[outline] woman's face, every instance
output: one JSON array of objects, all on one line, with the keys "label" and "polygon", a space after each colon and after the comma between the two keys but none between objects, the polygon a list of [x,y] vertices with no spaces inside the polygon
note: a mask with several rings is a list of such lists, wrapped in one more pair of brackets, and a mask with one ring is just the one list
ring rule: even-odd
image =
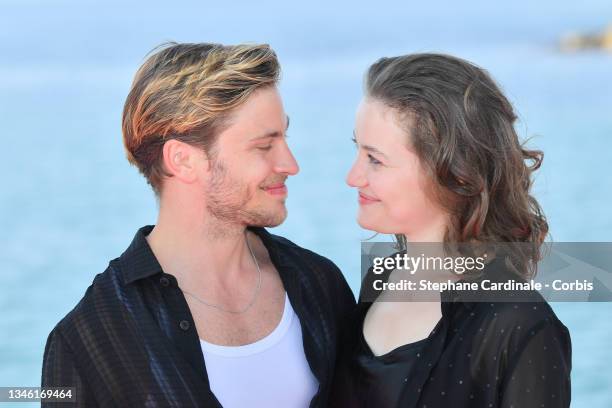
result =
[{"label": "woman's face", "polygon": [[357,110],[354,138],[357,149],[357,156],[346,180],[349,185],[358,189],[359,210],[357,220],[363,228],[382,233],[405,234],[409,242],[442,242],[448,221],[448,214],[429,197],[428,190],[429,179],[417,156],[409,146],[410,135],[398,125],[396,112],[379,101],[365,97]]}]

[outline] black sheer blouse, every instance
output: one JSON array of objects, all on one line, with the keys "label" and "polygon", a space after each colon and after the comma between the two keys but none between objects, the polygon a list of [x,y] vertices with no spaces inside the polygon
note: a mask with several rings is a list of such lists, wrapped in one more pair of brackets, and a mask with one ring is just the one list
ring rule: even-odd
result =
[{"label": "black sheer blouse", "polygon": [[394,408],[398,405],[405,382],[411,375],[416,363],[429,339],[425,339],[398,347],[383,355],[375,356],[364,337],[362,328],[359,340],[356,344],[351,370],[354,380],[349,385],[353,388],[350,392],[354,398],[360,401],[363,406],[381,408]]},{"label": "black sheer blouse", "polygon": [[[442,318],[415,358],[407,356],[406,371],[387,369],[383,375],[379,369],[377,380],[364,381],[362,332],[363,320],[371,303],[361,301],[352,317],[350,332],[345,335],[343,351],[336,370],[331,407],[416,407],[420,408],[455,407],[515,408],[570,407],[571,342],[568,330],[558,319],[548,304],[536,292],[528,293],[530,301],[488,303],[467,301],[454,291],[442,292]],[[378,383],[378,389],[382,396],[371,396],[374,383]],[[495,267],[499,269],[501,260],[496,260]],[[366,368],[365,372],[373,373],[374,369]],[[371,401],[386,401],[380,405]]]}]

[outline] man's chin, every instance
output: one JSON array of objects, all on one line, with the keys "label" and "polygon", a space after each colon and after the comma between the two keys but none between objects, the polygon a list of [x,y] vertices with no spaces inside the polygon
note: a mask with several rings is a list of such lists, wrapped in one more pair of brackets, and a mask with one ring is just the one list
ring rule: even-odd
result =
[{"label": "man's chin", "polygon": [[252,218],[249,223],[250,226],[264,227],[271,228],[276,227],[280,225],[284,222],[287,217],[287,211],[285,207],[282,211],[278,211],[274,213],[268,214],[260,214]]}]

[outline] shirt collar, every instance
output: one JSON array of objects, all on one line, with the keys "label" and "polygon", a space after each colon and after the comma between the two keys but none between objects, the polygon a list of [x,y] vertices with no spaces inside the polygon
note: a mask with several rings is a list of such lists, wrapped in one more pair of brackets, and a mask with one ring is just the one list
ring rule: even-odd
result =
[{"label": "shirt collar", "polygon": [[[511,278],[516,279],[522,279],[517,275],[513,274],[506,266],[503,256],[498,256],[485,266],[481,274],[476,277],[466,277],[458,282],[473,282],[478,283],[479,287],[484,279],[488,279],[492,281],[501,282]],[[449,290],[441,291],[441,296],[442,302],[460,304],[470,310],[474,308],[479,303],[483,302],[482,298],[490,295],[480,289],[474,292],[468,291]]]},{"label": "shirt collar", "polygon": [[[448,289],[440,291],[440,296],[443,307],[443,311],[448,311],[453,310],[458,307],[464,307],[470,310],[474,308],[478,303],[486,302],[485,298],[491,295],[480,290],[480,284],[484,279],[488,279],[492,281],[502,282],[511,278],[516,279],[522,279],[517,275],[513,274],[505,265],[504,256],[500,255],[495,257],[487,264],[479,275],[467,275],[456,282],[463,282],[478,283],[479,289],[475,291]],[[364,285],[369,285],[367,277],[371,277],[373,268],[371,266],[366,276],[362,283],[362,286],[359,298],[361,302],[368,303],[372,303],[371,301],[365,302],[362,300],[366,293],[372,296],[373,293],[364,292]],[[395,269],[389,268],[385,268],[382,274],[379,275],[383,281],[388,281],[390,274]],[[392,258],[397,254],[405,254],[405,251],[401,251],[389,256]]]},{"label": "shirt collar", "polygon": [[[147,241],[146,237],[153,229],[155,225],[148,225],[139,229],[136,233],[130,245],[119,258],[123,281],[126,285],[134,282],[163,272],[162,268]],[[264,228],[260,227],[248,227],[248,229],[258,235],[270,253],[271,258],[276,251],[276,246],[271,238],[271,234]]]},{"label": "shirt collar", "polygon": [[151,232],[154,227],[153,225],[148,225],[139,229],[136,233],[130,245],[119,258],[123,280],[124,284],[129,284],[133,282],[156,274],[162,272],[161,266],[155,256],[145,237]]}]

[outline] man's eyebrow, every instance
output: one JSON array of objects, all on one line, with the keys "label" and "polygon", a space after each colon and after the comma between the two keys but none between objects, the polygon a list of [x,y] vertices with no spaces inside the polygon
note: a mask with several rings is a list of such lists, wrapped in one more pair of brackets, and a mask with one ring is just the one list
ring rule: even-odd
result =
[{"label": "man's eyebrow", "polygon": [[357,142],[356,137],[355,131],[353,131],[353,137],[352,139],[354,143],[365,150],[370,152],[373,153],[379,154],[385,157],[387,157],[384,153],[375,147],[368,145],[361,145]]},{"label": "man's eyebrow", "polygon": [[[251,138],[251,141],[262,139],[270,137],[279,137],[283,135],[283,132],[281,132],[274,130],[276,131],[270,131],[260,135]],[[289,126],[289,117],[288,115],[286,116],[287,124],[285,129],[285,133]]]}]

